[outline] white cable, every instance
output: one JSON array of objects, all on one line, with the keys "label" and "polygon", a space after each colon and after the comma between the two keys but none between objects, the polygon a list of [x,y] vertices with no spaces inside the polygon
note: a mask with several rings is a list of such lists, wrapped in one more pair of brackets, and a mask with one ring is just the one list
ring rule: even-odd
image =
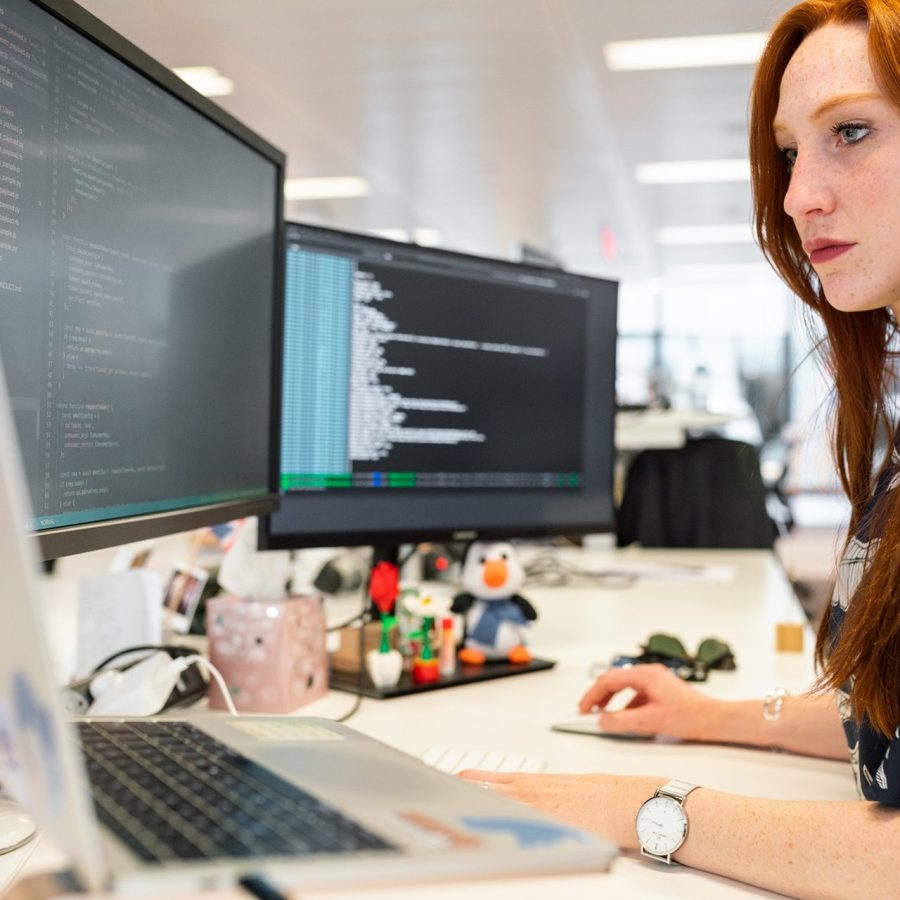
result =
[{"label": "white cable", "polygon": [[179,671],[183,671],[188,668],[191,664],[197,663],[206,669],[209,674],[213,677],[217,684],[223,697],[230,714],[234,716],[239,715],[238,711],[235,706],[229,690],[223,677],[217,668],[207,659],[197,654],[178,658]]}]

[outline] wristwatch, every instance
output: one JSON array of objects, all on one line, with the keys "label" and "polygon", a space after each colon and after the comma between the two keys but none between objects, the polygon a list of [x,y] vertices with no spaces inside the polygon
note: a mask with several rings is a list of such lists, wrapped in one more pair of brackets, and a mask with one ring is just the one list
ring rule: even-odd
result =
[{"label": "wristwatch", "polygon": [[654,795],[643,803],[639,809],[636,818],[636,829],[642,855],[672,865],[671,855],[681,847],[688,835],[688,820],[684,805],[685,797],[698,786],[679,780],[671,780],[657,790]]}]

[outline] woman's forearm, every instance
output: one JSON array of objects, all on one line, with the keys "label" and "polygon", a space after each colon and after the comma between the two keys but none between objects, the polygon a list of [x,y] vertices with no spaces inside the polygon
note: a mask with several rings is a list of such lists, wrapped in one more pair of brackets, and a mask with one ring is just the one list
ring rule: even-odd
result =
[{"label": "woman's forearm", "polygon": [[763,704],[761,700],[723,702],[717,705],[697,738],[706,741],[734,743],[751,746],[774,747],[805,755],[844,760],[848,759],[848,748],[832,693],[799,695],[785,698],[778,718],[772,721],[763,717]]},{"label": "woman's forearm", "polygon": [[[684,806],[688,820],[688,837],[672,858],[685,865],[793,897],[846,899],[900,897],[900,810],[865,801],[804,801],[763,799],[721,792],[701,786],[687,795]],[[491,788],[503,796],[536,806],[570,823],[612,840],[623,850],[639,850],[634,819],[641,804],[669,779],[665,777],[588,775],[532,775],[468,771],[461,776],[479,781],[490,779]]]},{"label": "woman's forearm", "polygon": [[684,864],[798,898],[867,898],[900,896],[900,810],[887,808],[875,803],[862,801],[824,802],[765,800],[700,789],[690,794],[685,805],[689,819],[689,838],[674,858]]}]

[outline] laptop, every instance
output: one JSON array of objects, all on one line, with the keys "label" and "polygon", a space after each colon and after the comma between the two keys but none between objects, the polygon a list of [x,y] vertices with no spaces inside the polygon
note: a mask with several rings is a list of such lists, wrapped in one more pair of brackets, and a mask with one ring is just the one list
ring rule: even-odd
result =
[{"label": "laptop", "polygon": [[474,785],[427,767],[424,763],[344,726],[321,718],[205,715],[185,719],[63,720],[58,684],[50,667],[43,622],[43,599],[36,560],[23,528],[27,519],[24,480],[3,381],[0,373],[0,610],[0,773],[4,786],[71,859],[71,879],[88,890],[114,888],[162,891],[229,886],[254,875],[278,887],[360,886],[383,883],[606,870],[617,852],[614,846]]}]

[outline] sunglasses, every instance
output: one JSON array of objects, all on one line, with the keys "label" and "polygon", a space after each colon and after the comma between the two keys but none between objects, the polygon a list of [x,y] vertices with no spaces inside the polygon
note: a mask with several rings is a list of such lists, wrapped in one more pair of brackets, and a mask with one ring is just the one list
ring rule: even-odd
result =
[{"label": "sunglasses", "polygon": [[716,638],[707,638],[702,641],[693,656],[689,654],[680,639],[672,635],[660,633],[655,633],[650,636],[642,647],[642,653],[638,656],[632,657],[618,656],[613,662],[613,666],[624,666],[651,663],[660,663],[670,668],[683,680],[697,682],[706,681],[710,670],[734,670],[736,666],[734,653],[726,643]]},{"label": "sunglasses", "polygon": [[724,670],[734,670],[736,666],[734,653],[726,643],[716,638],[705,638],[699,645],[696,652],[693,656],[689,654],[680,639],[672,635],[660,633],[651,634],[643,648],[643,652],[639,658],[643,661],[690,666],[705,673],[713,669]]}]

